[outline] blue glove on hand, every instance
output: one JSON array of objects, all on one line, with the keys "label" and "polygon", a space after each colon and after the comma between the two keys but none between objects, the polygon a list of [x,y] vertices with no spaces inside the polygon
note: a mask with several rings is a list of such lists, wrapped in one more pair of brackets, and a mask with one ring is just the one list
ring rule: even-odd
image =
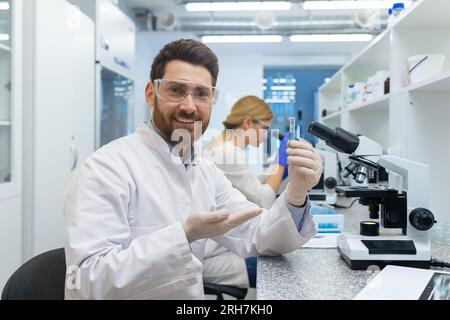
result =
[{"label": "blue glove on hand", "polygon": [[291,138],[290,132],[287,132],[284,137],[280,145],[277,157],[276,157],[274,162],[284,167],[284,171],[283,180],[288,176],[288,172],[287,151],[287,144],[288,142]]}]

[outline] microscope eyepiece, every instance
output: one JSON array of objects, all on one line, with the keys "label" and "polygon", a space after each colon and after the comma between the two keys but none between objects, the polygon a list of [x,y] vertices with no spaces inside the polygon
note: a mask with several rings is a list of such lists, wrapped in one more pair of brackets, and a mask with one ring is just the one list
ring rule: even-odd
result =
[{"label": "microscope eyepiece", "polygon": [[325,141],[327,145],[340,152],[351,154],[356,150],[359,145],[359,137],[341,128],[337,128],[334,130],[324,125],[317,122],[313,122],[309,127],[308,132],[317,137]]}]

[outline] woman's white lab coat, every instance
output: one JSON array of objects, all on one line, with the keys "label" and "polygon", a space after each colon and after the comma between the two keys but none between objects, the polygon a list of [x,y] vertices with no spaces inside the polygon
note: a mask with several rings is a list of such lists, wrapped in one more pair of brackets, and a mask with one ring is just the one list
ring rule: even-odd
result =
[{"label": "woman's white lab coat", "polygon": [[230,141],[223,142],[224,143],[212,148],[205,155],[216,164],[216,165],[225,175],[235,188],[245,195],[248,200],[263,208],[269,209],[273,204],[276,198],[276,194],[271,186],[263,183],[249,168],[247,164],[245,151],[242,149],[236,146]]},{"label": "woman's white lab coat", "polygon": [[[233,187],[220,170],[210,161],[197,158],[197,164],[185,167],[179,158],[172,156],[165,141],[144,123],[134,134],[116,141],[102,148],[85,161],[71,182],[66,193],[64,210],[67,236],[66,259],[68,267],[73,273],[68,275],[65,294],[68,299],[203,299],[202,267],[205,239],[188,244],[182,225],[189,213],[203,211],[208,212],[226,208],[234,213],[255,206]],[[303,227],[299,232],[287,207],[283,194],[269,211],[264,211],[260,216],[221,236],[213,239],[242,257],[286,253],[301,247],[315,232],[314,224],[309,214],[304,215]]]},{"label": "woman's white lab coat", "polygon": [[[236,146],[230,141],[227,141],[207,150],[204,155],[209,159],[215,163],[218,168],[222,171],[235,188],[239,190],[250,201],[263,208],[269,209],[276,200],[276,195],[272,187],[263,183],[249,168],[247,164],[246,153],[243,149]],[[204,269],[203,278],[206,282],[223,284],[241,287],[249,287],[249,280],[247,274],[247,267],[245,261],[214,241],[208,239],[205,249]]]}]

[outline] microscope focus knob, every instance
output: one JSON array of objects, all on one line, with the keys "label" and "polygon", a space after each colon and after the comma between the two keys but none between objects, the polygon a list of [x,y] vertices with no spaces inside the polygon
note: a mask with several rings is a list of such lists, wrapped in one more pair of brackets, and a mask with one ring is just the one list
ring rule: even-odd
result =
[{"label": "microscope focus knob", "polygon": [[326,187],[330,189],[334,189],[337,185],[337,181],[336,179],[332,177],[329,177],[325,179],[324,183]]},{"label": "microscope focus knob", "polygon": [[429,230],[436,222],[433,214],[430,210],[422,208],[418,208],[416,209],[412,210],[409,216],[409,220],[412,225],[417,229],[423,231]]}]

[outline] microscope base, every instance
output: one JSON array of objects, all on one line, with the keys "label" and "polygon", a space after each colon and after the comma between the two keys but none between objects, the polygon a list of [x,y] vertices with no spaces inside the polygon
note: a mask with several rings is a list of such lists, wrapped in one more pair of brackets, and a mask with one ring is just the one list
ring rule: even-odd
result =
[{"label": "microscope base", "polygon": [[357,235],[342,234],[338,239],[338,250],[343,260],[349,265],[352,270],[365,270],[371,266],[377,266],[382,269],[387,265],[393,265],[427,269],[431,268],[431,253],[430,240],[427,238],[413,238],[406,236],[386,236],[368,237]]},{"label": "microscope base", "polygon": [[371,266],[377,266],[381,269],[388,265],[392,265],[424,269],[430,269],[431,265],[431,261],[411,261],[389,260],[384,261],[382,260],[352,260],[345,256],[338,247],[338,250],[342,258],[352,270],[367,270]]}]

